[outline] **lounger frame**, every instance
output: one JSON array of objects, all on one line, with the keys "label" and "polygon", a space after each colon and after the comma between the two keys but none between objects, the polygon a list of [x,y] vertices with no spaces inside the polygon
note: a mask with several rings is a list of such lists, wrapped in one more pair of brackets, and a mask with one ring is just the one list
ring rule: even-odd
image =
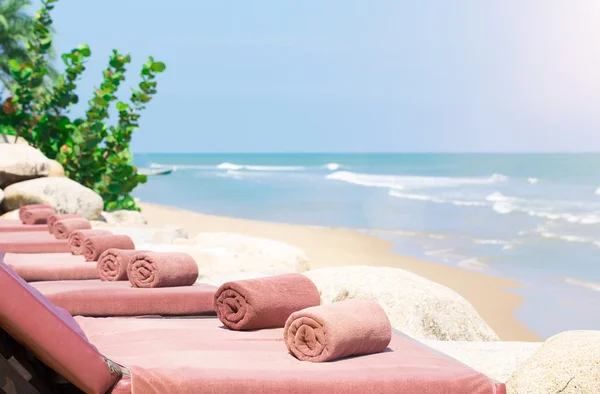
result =
[{"label": "lounger frame", "polygon": [[17,342],[10,336],[4,330],[0,329],[0,393],[5,394],[59,394],[63,393],[67,394],[84,393],[56,373],[40,361],[30,352]]}]

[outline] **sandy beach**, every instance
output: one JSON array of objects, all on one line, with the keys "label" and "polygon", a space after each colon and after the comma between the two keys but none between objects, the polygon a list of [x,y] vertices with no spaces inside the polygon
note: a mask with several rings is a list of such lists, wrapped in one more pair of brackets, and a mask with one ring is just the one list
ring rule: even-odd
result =
[{"label": "sandy beach", "polygon": [[143,213],[151,226],[177,226],[183,228],[192,236],[200,232],[234,232],[252,236],[269,238],[294,245],[306,251],[312,269],[332,266],[355,265],[390,266],[404,269],[453,289],[467,299],[503,341],[539,341],[541,338],[515,319],[513,311],[523,303],[522,297],[505,290],[519,286],[518,282],[420,260],[390,252],[391,244],[384,240],[347,229],[339,228],[306,226],[266,222],[208,215],[155,204],[141,203]]}]

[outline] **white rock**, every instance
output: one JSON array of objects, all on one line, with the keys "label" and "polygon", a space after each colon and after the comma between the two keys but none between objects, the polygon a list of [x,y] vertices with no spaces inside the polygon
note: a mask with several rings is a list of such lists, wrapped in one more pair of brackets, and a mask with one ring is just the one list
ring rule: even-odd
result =
[{"label": "white rock", "polygon": [[600,331],[585,331],[569,331],[558,334],[546,340],[535,352],[532,356],[519,367],[507,381],[507,392],[518,394],[556,393],[567,394],[595,394],[600,393]]},{"label": "white rock", "polygon": [[78,214],[91,220],[99,218],[103,208],[103,200],[98,194],[74,181],[67,178],[55,177],[50,178],[40,178],[17,183],[9,186],[4,189],[5,196],[2,206],[5,210],[13,210],[28,204],[48,204],[54,207],[58,213],[63,213]]},{"label": "white rock", "polygon": [[197,282],[207,284],[213,285],[218,287],[227,282],[241,280],[253,279],[258,278],[268,277],[273,275],[263,273],[253,272],[241,272],[239,273],[233,273],[226,275],[203,276],[199,276]]},{"label": "white rock", "polygon": [[31,179],[48,176],[50,169],[50,165],[49,161],[39,150],[24,144],[0,144],[0,187],[5,187],[12,184],[26,180]]},{"label": "white rock", "polygon": [[20,137],[16,138],[18,137],[12,135],[0,134],[0,144],[22,144],[29,145],[27,141],[24,138]]},{"label": "white rock", "polygon": [[256,277],[302,272],[308,268],[308,259],[302,250],[290,245],[266,239],[250,237],[237,234],[223,233],[206,233],[194,239],[198,243],[192,244],[151,244],[141,245],[136,249],[163,252],[181,252],[190,254],[195,260],[199,268],[200,281],[205,281],[217,282],[225,281],[230,279]]},{"label": "white rock", "polygon": [[150,227],[138,227],[116,226],[112,226],[104,222],[95,222],[93,226],[95,228],[105,229],[119,235],[127,235],[132,238],[138,250],[147,250],[137,246],[139,245],[150,244],[171,244],[174,240],[187,237],[187,233],[184,229],[176,227],[164,227],[160,228]]},{"label": "white rock", "polygon": [[320,291],[322,303],[327,304],[347,299],[363,298],[376,300],[383,308],[390,319],[392,327],[416,339],[423,338],[458,341],[493,341],[499,338],[468,301],[454,291],[439,284],[399,268],[364,266],[345,266],[319,269],[305,273],[316,285]]},{"label": "white rock", "polygon": [[0,216],[0,219],[19,219],[19,210],[14,210],[5,213]]},{"label": "white rock", "polygon": [[63,167],[60,163],[55,160],[49,159],[49,172],[48,176],[51,177],[63,177],[65,176],[65,172]]},{"label": "white rock", "polygon": [[440,341],[436,340],[422,339],[421,342],[426,345],[445,354],[498,381],[505,383],[512,373],[536,351],[542,344],[542,342],[515,342],[493,341],[481,342],[459,341]]},{"label": "white rock", "polygon": [[102,212],[102,217],[107,224],[111,225],[134,226],[142,226],[147,224],[147,221],[141,212],[136,211],[124,210],[116,210],[118,211],[106,212]]},{"label": "white rock", "polygon": [[[195,247],[206,249],[224,248],[230,254],[234,257],[238,255],[256,262],[254,267],[264,266],[265,269],[258,269],[258,272],[270,272],[274,274],[280,273],[301,272],[309,269],[308,258],[303,250],[295,246],[275,240],[264,238],[247,236],[242,234],[234,233],[217,232],[213,233],[206,232],[198,234],[193,240]],[[262,259],[264,263],[258,261]]]}]

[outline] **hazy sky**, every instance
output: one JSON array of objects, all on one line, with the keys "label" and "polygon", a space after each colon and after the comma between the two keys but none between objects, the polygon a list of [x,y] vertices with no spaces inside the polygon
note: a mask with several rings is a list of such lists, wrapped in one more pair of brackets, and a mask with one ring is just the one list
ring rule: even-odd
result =
[{"label": "hazy sky", "polygon": [[[94,53],[79,89],[81,101],[87,101],[94,86],[98,86],[112,47],[132,54],[134,61],[127,78],[129,83],[136,81],[140,65],[149,54],[167,63],[167,72],[160,76],[157,97],[147,108],[134,141],[135,152],[446,151],[559,151],[600,150],[600,2],[596,0],[505,0],[501,1],[393,0],[214,1],[60,0],[54,12],[57,50],[63,52],[81,43],[88,43]],[[126,86],[122,96],[130,96]]]}]

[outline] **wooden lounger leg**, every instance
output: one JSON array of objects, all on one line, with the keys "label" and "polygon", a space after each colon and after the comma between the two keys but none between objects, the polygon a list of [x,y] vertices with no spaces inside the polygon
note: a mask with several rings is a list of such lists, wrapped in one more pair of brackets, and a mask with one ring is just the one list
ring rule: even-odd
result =
[{"label": "wooden lounger leg", "polygon": [[61,377],[40,361],[31,353],[17,342],[9,335],[5,331],[0,329],[0,394],[14,394],[42,394],[83,393],[78,388],[67,382]]},{"label": "wooden lounger leg", "polygon": [[7,394],[41,394],[29,381],[31,376],[18,362],[13,356],[8,360],[1,356],[0,357],[0,392]]}]

